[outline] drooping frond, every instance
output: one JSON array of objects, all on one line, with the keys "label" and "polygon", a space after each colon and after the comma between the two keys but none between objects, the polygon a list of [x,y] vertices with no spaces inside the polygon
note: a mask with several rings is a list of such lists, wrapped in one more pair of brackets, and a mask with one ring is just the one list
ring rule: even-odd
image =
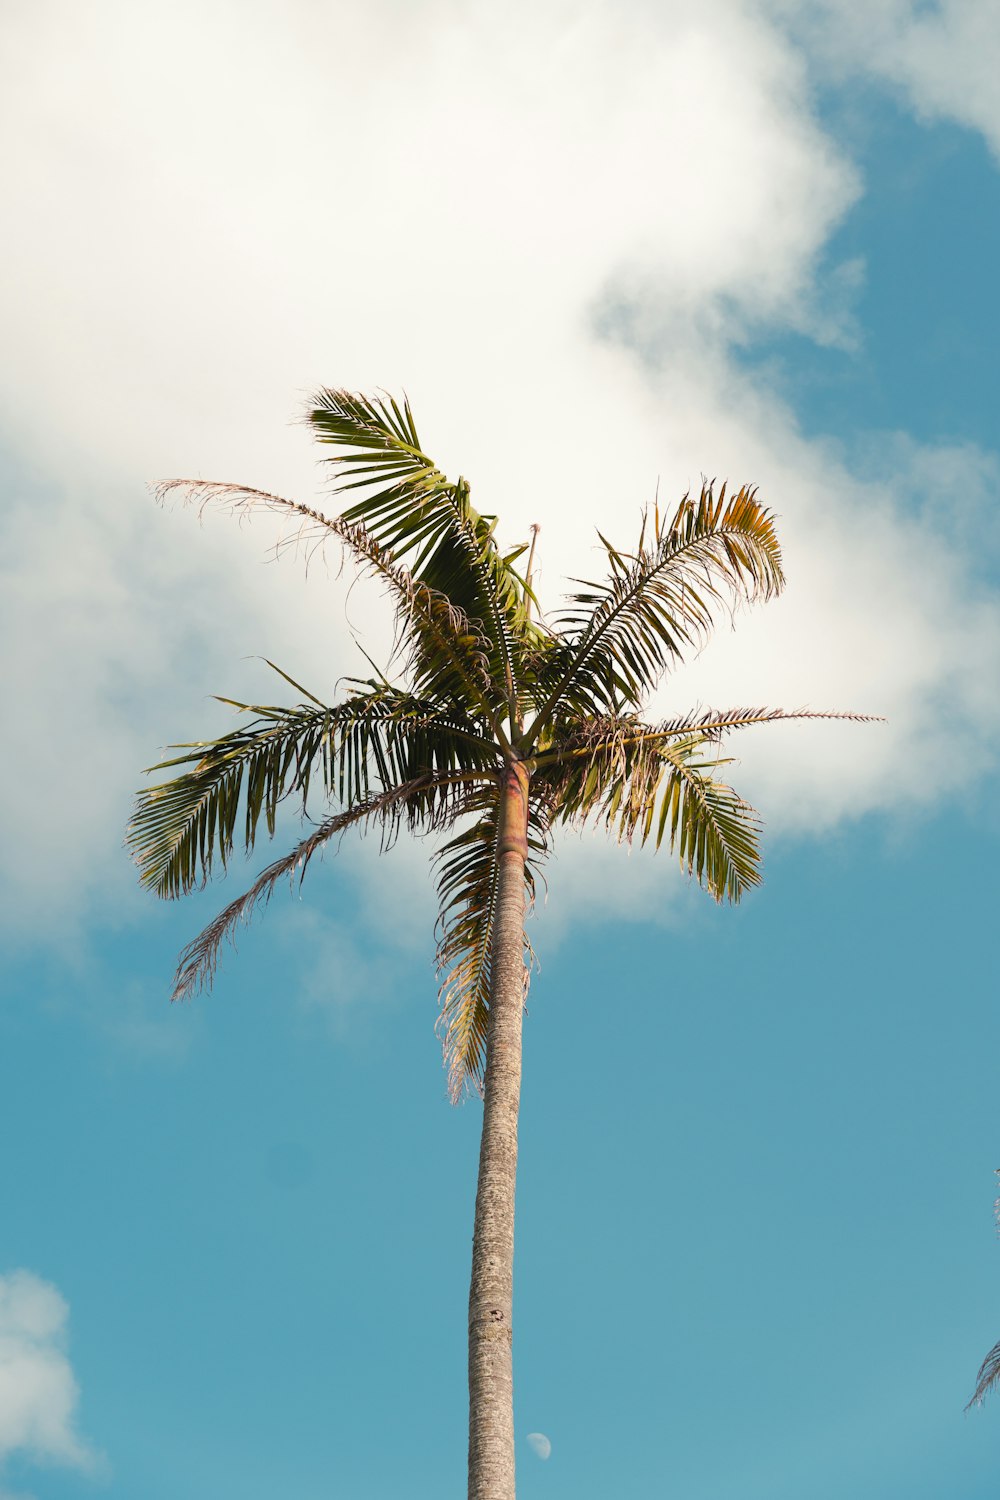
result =
[{"label": "drooping frond", "polygon": [[272,836],[279,803],[295,796],[305,812],[313,776],[319,770],[325,795],[337,799],[344,809],[366,800],[373,787],[380,792],[428,774],[474,773],[495,763],[496,753],[475,722],[380,683],[329,708],[315,702],[292,708],[234,704],[239,710],[255,715],[252,721],[213,741],[173,747],[186,753],[159,763],[151,770],[178,770],[171,780],[149,787],[138,795],[127,835],[144,884],[163,897],[176,897],[210,876],[216,857],[225,866],[233,849],[237,828],[242,821],[241,842],[252,850],[261,816]]},{"label": "drooping frond", "polygon": [[988,1353],[979,1370],[977,1377],[976,1388],[965,1409],[968,1410],[974,1405],[982,1404],[986,1396],[1000,1384],[1000,1343],[996,1343]]},{"label": "drooping frond", "polygon": [[[438,1030],[442,1040],[452,1099],[457,1099],[465,1087],[482,1087],[492,977],[491,958],[497,892],[500,791],[498,786],[469,792],[464,810],[475,820],[448,841],[435,857],[438,868],[439,921],[436,962],[440,977]],[[546,824],[542,806],[529,803],[528,847],[530,856],[525,868],[525,889],[528,905],[534,900],[535,868],[546,852]]]},{"label": "drooping frond", "polygon": [[492,973],[491,946],[497,890],[500,788],[483,805],[476,822],[449,841],[438,854],[439,934],[436,963],[440,978],[438,1031],[441,1036],[451,1098],[457,1100],[468,1080],[477,1086],[483,1076]]},{"label": "drooping frond", "polygon": [[[739,901],[746,890],[761,883],[759,838],[762,825],[757,812],[730,787],[711,774],[726,761],[695,759],[705,746],[703,741],[664,747],[660,752],[670,769],[661,799],[655,842],[659,848],[669,821],[669,848],[679,854],[681,865],[718,901]],[[643,839],[649,836],[643,812]]]},{"label": "drooping frond", "polygon": [[727,501],[724,484],[717,497],[709,484],[696,501],[686,496],[671,519],[662,525],[657,516],[647,542],[645,522],[636,553],[622,553],[601,537],[611,570],[604,583],[583,583],[553,626],[564,642],[549,652],[548,675],[551,685],[537,716],[536,731],[542,730],[561,709],[570,714],[616,713],[620,707],[637,707],[669,666],[706,638],[719,605],[770,597],[783,586],[780,553],[772,516],[757,500],[755,491],[745,487]]},{"label": "drooping frond", "polygon": [[360,524],[397,562],[407,559],[415,577],[462,609],[490,641],[491,671],[513,697],[519,643],[527,633],[541,635],[529,622],[524,581],[512,567],[523,548],[502,555],[495,540],[496,517],[480,515],[471,504],[469,484],[462,478],[450,482],[422,449],[408,401],[401,408],[392,398],[370,398],[342,390],[323,389],[316,395],[308,418],[320,441],[334,446],[335,490],[340,493],[362,487],[369,492],[345,509],[344,520]]},{"label": "drooping frond", "polygon": [[727,762],[709,754],[710,741],[697,732],[679,740],[659,738],[628,715],[613,721],[599,721],[577,731],[582,755],[570,754],[536,771],[540,793],[548,797],[553,821],[582,823],[593,817],[604,824],[621,842],[652,841],[657,849],[666,840],[684,868],[718,900],[738,901],[747,889],[759,883],[759,818],[753,808],[713,774]]},{"label": "drooping frond", "polygon": [[227,905],[182,952],[175,978],[172,999],[182,999],[210,986],[218,965],[220,951],[225,941],[233,942],[239,924],[248,924],[257,908],[268,903],[276,885],[285,876],[302,883],[311,858],[332,839],[353,826],[375,822],[380,826],[384,847],[392,843],[402,821],[423,832],[452,821],[463,789],[461,784],[426,775],[414,781],[382,791],[324,820],[288,853],[270,864],[241,896]]}]

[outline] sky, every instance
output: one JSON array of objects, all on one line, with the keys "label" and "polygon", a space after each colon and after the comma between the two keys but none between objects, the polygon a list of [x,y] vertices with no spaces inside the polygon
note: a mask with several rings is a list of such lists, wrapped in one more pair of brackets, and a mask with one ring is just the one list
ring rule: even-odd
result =
[{"label": "sky", "polygon": [[993,1500],[1000,1473],[1000,1406],[963,1412],[980,1361],[1000,1335],[995,944],[1000,638],[1000,440],[994,351],[1000,318],[1000,12],[983,0],[717,0],[488,6],[467,0],[271,1],[7,1],[0,61],[5,276],[0,281],[0,551],[5,771],[0,783],[0,1498],[71,1500],[275,1495],[375,1500],[462,1493],[465,1465],[465,1317],[480,1103],[450,1106],[436,1038],[430,846],[346,844],[242,936],[207,997],[168,1004],[175,955],[253,871],[166,906],[140,891],[121,841],[133,794],[165,745],[225,732],[234,715],[212,695],[269,703],[283,690],[264,657],[324,698],[389,645],[382,600],[328,557],[275,556],[281,528],[154,504],[148,484],[174,475],[235,480],[329,506],[328,481],[298,416],[319,385],[408,392],[425,446],[515,544],[540,523],[541,604],[594,564],[595,529],[634,543],[644,507],[714,479],[753,483],[778,516],[789,583],[782,599],[737,617],[660,688],[652,710],[754,703],[883,714],[887,723],[774,725],[732,741],[732,779],[765,819],[765,884],[738,908],[717,908],[661,856],[624,852],[591,835],[558,842],[529,932],[539,958],[526,1013],[516,1268],[515,1419],[521,1500],[660,1495],[678,1500]]}]

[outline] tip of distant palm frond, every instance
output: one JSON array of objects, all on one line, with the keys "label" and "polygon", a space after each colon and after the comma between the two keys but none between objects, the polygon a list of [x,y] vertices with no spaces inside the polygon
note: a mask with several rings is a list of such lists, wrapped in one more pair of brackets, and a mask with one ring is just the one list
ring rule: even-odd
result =
[{"label": "tip of distant palm frond", "polygon": [[975,1390],[964,1410],[968,1410],[975,1405],[981,1405],[986,1396],[1000,1383],[1000,1343],[996,1343],[988,1353],[979,1370]]}]

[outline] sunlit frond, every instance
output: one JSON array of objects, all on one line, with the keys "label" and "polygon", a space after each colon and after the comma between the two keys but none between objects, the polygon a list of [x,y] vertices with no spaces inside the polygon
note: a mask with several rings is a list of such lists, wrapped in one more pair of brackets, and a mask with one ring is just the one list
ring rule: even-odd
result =
[{"label": "sunlit frond", "polygon": [[718,607],[768,597],[779,591],[784,583],[773,517],[757,500],[755,491],[745,487],[727,501],[724,484],[717,497],[707,484],[696,501],[687,496],[667,523],[645,523],[636,552],[621,552],[601,537],[610,567],[609,579],[601,583],[583,583],[552,625],[564,643],[551,651],[548,674],[553,683],[537,717],[537,729],[545,727],[560,710],[573,713],[617,712],[621,708],[638,707],[666,669],[706,638]]}]

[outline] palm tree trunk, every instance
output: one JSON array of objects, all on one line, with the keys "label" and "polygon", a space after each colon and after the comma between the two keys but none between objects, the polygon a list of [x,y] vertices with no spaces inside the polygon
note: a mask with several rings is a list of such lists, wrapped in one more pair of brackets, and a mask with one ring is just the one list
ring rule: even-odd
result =
[{"label": "palm tree trunk", "polygon": [[528,774],[518,763],[507,770],[500,813],[498,890],[491,958],[491,999],[487,1044],[482,1135],[476,1203],[469,1313],[469,1500],[515,1500],[512,1368],[512,1309],[515,1183],[517,1159],[517,1128],[521,1072],[521,1037],[524,994],[524,873],[527,850]]}]

